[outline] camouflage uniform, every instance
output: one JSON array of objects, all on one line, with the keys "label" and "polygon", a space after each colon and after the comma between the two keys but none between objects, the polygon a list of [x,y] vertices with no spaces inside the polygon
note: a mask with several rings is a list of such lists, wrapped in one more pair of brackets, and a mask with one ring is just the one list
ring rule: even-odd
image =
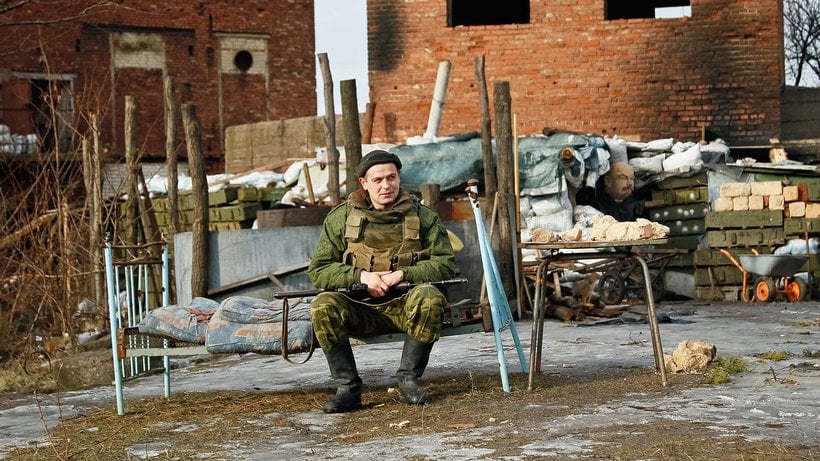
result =
[{"label": "camouflage uniform", "polygon": [[447,300],[436,287],[422,283],[452,278],[456,272],[453,251],[446,232],[436,212],[420,203],[416,197],[402,191],[391,210],[376,211],[370,207],[366,191],[358,190],[350,195],[347,202],[337,206],[329,213],[308,270],[311,281],[318,288],[336,288],[347,287],[359,282],[361,270],[403,270],[405,280],[419,284],[404,293],[390,293],[382,298],[364,302],[340,293],[328,292],[318,295],[311,304],[311,315],[314,331],[321,347],[326,350],[347,342],[350,336],[369,336],[392,332],[403,332],[423,343],[431,343],[439,339],[443,311]]}]

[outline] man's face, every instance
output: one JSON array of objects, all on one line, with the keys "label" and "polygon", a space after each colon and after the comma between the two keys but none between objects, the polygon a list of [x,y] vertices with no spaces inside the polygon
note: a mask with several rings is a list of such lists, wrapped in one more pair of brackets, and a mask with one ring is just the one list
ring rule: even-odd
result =
[{"label": "man's face", "polygon": [[386,163],[382,164],[376,164],[367,170],[365,177],[358,178],[361,185],[368,193],[372,204],[375,209],[380,210],[390,208],[394,203],[398,197],[398,193],[400,184],[400,174],[395,164],[391,163]]},{"label": "man's face", "polygon": [[618,163],[613,165],[612,169],[604,176],[604,184],[608,193],[614,200],[619,201],[624,200],[632,194],[634,187],[634,170],[627,164]]}]

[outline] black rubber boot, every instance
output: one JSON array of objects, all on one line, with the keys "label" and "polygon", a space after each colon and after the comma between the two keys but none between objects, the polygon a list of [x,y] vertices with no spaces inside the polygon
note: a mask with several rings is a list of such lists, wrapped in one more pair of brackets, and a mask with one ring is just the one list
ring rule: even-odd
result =
[{"label": "black rubber boot", "polygon": [[418,380],[422,375],[428,363],[430,353],[434,343],[422,343],[408,336],[404,343],[403,351],[399,368],[396,374],[400,393],[403,398],[408,404],[417,405],[423,405],[428,401],[428,397],[424,391],[420,386]]},{"label": "black rubber boot", "polygon": [[354,357],[351,346],[349,342],[329,350],[324,351],[330,370],[332,378],[336,381],[337,387],[336,394],[324,404],[323,411],[326,413],[342,413],[357,410],[362,408],[361,394],[361,387],[362,381],[358,375]]}]

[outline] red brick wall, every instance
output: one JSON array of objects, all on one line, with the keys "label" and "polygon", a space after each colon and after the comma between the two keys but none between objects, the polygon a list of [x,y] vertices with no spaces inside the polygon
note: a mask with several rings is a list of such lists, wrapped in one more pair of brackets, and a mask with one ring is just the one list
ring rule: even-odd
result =
[{"label": "red brick wall", "polygon": [[373,141],[405,142],[406,137],[425,133],[439,61],[450,60],[452,67],[440,135],[479,130],[479,111],[474,62],[476,56],[485,55],[487,84],[491,102],[494,81],[510,81],[513,113],[517,113],[519,135],[540,133],[544,127],[602,134],[638,135],[645,140],[663,137],[699,140],[702,127],[732,143],[766,142],[780,130],[780,94],[783,78],[781,0],[692,0],[691,18],[660,19],[604,20],[604,0],[574,0],[530,1],[530,24],[447,28],[447,0],[368,0],[369,68],[370,97],[377,107]]},{"label": "red brick wall", "polygon": [[[219,113],[219,34],[267,34],[267,58],[269,73],[267,89],[263,75],[223,74],[221,90],[222,102],[222,126],[313,115],[316,111],[315,82],[315,45],[313,0],[226,0],[205,2],[185,0],[167,0],[159,3],[130,0],[115,2],[80,13],[87,7],[101,2],[90,0],[64,0],[51,2],[33,2],[0,17],[0,69],[30,73],[74,74],[75,102],[79,112],[95,110],[102,113],[101,129],[104,143],[112,153],[121,155],[123,150],[123,109],[125,95],[134,96],[137,107],[137,144],[147,156],[164,156],[164,120],[162,98],[162,69],[118,68],[112,79],[109,40],[110,31],[130,31],[158,33],[162,35],[168,74],[174,78],[178,100],[196,105],[198,118],[203,130],[203,151],[210,158],[212,170],[219,170],[223,157]],[[32,19],[40,21],[57,21],[44,26],[8,26]],[[185,146],[180,127],[178,144]],[[77,20],[59,21],[77,15]]]}]

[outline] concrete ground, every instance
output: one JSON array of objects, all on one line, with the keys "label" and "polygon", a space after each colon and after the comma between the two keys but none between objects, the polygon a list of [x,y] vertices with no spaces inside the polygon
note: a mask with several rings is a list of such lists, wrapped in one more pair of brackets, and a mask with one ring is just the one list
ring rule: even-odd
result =
[{"label": "concrete ground", "polygon": [[[680,341],[698,338],[717,345],[718,357],[740,356],[753,367],[751,371],[735,376],[729,384],[701,386],[659,397],[650,397],[639,389],[620,400],[597,405],[585,414],[532,421],[531,427],[516,427],[518,438],[525,434],[524,456],[550,455],[570,459],[581,456],[591,442],[579,436],[578,428],[612,425],[614,421],[625,424],[662,424],[664,420],[702,421],[748,440],[768,440],[790,445],[817,447],[820,430],[820,338],[820,306],[817,302],[754,304],[735,303],[661,302],[657,309],[672,321],[659,324],[665,353],[671,353]],[[296,434],[274,435],[254,446],[232,447],[232,459],[348,459],[366,454],[368,459],[470,459],[493,456],[491,448],[471,448],[471,441],[480,441],[485,429],[454,429],[450,432],[384,439],[346,445],[335,444],[317,445]],[[542,372],[560,374],[568,371],[593,374],[598,370],[613,366],[652,369],[654,362],[647,323],[617,321],[589,326],[569,325],[548,319],[545,327]],[[307,387],[326,388],[330,386],[327,366],[319,349],[306,365],[289,365],[277,357],[253,355],[222,357],[205,366],[190,367],[191,360],[182,360],[172,376],[173,391],[230,390],[273,391]],[[0,460],[12,447],[44,442],[43,423],[53,427],[62,417],[87,413],[91,408],[105,407],[115,412],[113,386],[53,395],[0,398]],[[433,351],[426,378],[499,372],[494,335],[478,333],[441,339]],[[365,385],[390,384],[399,359],[401,345],[393,343],[356,346],[355,353]],[[129,399],[162,395],[162,376],[152,376],[129,381],[125,388],[127,412]],[[325,415],[319,409],[299,415],[303,423],[320,433],[344,415]],[[504,332],[504,352],[510,373],[522,371],[510,333]],[[163,459],[161,441],[134,448],[134,457]],[[532,321],[526,320],[515,324],[528,359]],[[786,361],[763,361],[755,356],[768,351],[784,351],[792,354]],[[526,389],[513,388],[513,393],[525,393]],[[536,405],[546,405],[550,402],[532,402]]]}]

